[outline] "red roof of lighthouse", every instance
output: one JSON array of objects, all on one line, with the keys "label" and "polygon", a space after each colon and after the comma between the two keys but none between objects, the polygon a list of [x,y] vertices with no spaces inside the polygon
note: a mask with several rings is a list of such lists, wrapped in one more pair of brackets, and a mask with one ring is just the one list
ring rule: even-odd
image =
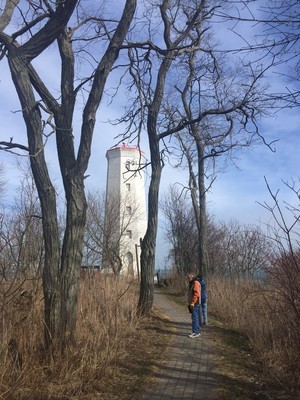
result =
[{"label": "red roof of lighthouse", "polygon": [[143,154],[145,153],[137,146],[131,146],[127,145],[124,143],[121,145],[116,145],[112,147],[109,149],[107,150],[109,151],[118,150],[116,149],[132,150],[136,150]]}]

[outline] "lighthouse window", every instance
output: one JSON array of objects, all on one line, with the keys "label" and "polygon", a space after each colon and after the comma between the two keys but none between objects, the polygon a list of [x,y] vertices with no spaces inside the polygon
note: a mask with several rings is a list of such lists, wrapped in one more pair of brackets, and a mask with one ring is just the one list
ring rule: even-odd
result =
[{"label": "lighthouse window", "polygon": [[130,206],[126,206],[126,213],[129,215],[133,214],[132,213],[132,207]]},{"label": "lighthouse window", "polygon": [[130,230],[126,230],[126,236],[128,239],[132,239],[132,231]]},{"label": "lighthouse window", "polygon": [[126,190],[129,191],[131,190],[131,186],[130,183],[126,183]]}]

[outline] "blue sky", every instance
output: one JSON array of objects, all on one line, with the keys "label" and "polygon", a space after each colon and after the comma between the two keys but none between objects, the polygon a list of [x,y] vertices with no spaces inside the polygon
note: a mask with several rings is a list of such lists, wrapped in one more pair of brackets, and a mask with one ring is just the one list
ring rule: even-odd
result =
[{"label": "blue sky", "polygon": [[264,122],[262,126],[262,131],[268,133],[268,136],[278,140],[275,145],[275,152],[271,152],[269,148],[262,144],[249,149],[240,155],[240,159],[237,162],[237,168],[232,167],[226,172],[219,176],[215,186],[212,190],[211,199],[212,210],[221,218],[225,219],[232,218],[236,218],[247,223],[257,223],[260,219],[265,217],[265,212],[257,203],[269,202],[270,199],[264,178],[266,178],[274,192],[280,189],[280,198],[285,201],[288,194],[283,181],[297,180],[299,173],[299,159],[300,137],[299,132],[300,122],[299,113],[284,111],[278,118],[270,119]]},{"label": "blue sky", "polygon": [[[276,151],[272,152],[263,144],[243,151],[235,162],[237,166],[229,165],[225,171],[218,173],[216,181],[208,195],[208,211],[216,220],[227,221],[231,219],[237,219],[241,223],[258,225],[269,220],[270,216],[257,202],[271,202],[264,179],[265,175],[274,193],[280,188],[279,197],[280,201],[294,201],[282,181],[288,181],[292,179],[299,182],[300,117],[298,109],[283,110],[274,117],[261,121],[261,133],[269,140],[278,140],[275,145]],[[88,190],[105,189],[107,165],[105,155],[107,150],[118,142],[115,136],[122,133],[122,126],[114,127],[104,121],[116,118],[122,110],[122,104],[109,105],[106,97],[98,112],[91,159],[87,174],[86,186]],[[15,142],[26,143],[25,129],[16,94],[9,77],[6,60],[1,60],[0,65],[0,140],[9,141],[11,136]],[[13,198],[20,181],[19,173],[16,167],[15,157],[8,153],[0,152],[0,159],[4,164],[7,183],[7,195],[4,199],[4,203],[8,206],[13,204]],[[51,48],[42,59],[37,61],[36,65],[51,85],[56,85],[59,74],[53,61],[53,56]],[[162,176],[161,194],[166,192],[170,184],[174,184],[179,181],[185,184],[187,177],[185,171],[176,171],[166,166]],[[50,171],[58,187],[60,186],[60,181],[55,150],[55,141],[54,136],[49,138],[47,145],[47,155]],[[159,226],[157,267],[163,267],[164,256],[166,256],[168,246],[163,237],[163,227],[164,223],[161,214]],[[78,130],[81,115],[80,110],[75,117],[74,125]],[[278,76],[274,76],[272,81],[278,86],[283,85]],[[142,146],[148,158],[147,143],[145,138]],[[238,41],[231,41],[235,46]],[[223,27],[222,36],[225,31]]]}]

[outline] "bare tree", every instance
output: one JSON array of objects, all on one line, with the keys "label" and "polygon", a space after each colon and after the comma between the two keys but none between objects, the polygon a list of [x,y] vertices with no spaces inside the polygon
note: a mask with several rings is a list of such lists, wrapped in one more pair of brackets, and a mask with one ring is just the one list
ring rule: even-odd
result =
[{"label": "bare tree", "polygon": [[222,250],[222,258],[219,262],[218,270],[220,274],[229,277],[232,281],[237,282],[244,279],[259,280],[263,275],[263,271],[269,263],[268,258],[270,253],[272,253],[272,247],[264,232],[259,227],[248,225],[241,225],[237,220],[232,220],[228,223],[223,223],[220,228],[223,233],[223,236],[219,246]]},{"label": "bare tree", "polygon": [[[241,45],[239,49],[230,47],[233,52],[239,51],[246,53],[252,53],[253,58],[258,58],[265,61],[270,57],[275,57],[276,61],[272,70],[278,77],[276,90],[272,96],[277,102],[277,106],[285,108],[298,107],[300,103],[299,96],[300,61],[299,57],[300,51],[300,14],[298,2],[293,0],[267,0],[263,2],[256,0],[247,0],[233,3],[230,9],[224,10],[219,10],[219,16],[223,22],[227,20],[232,23],[228,27],[241,41]],[[253,33],[252,38],[246,37],[242,29],[245,25],[251,28]],[[279,80],[282,85],[277,85]]]},{"label": "bare tree", "polygon": [[83,265],[93,269],[96,265],[100,266],[102,258],[102,249],[104,241],[104,232],[105,210],[105,193],[96,191],[94,192],[89,192],[87,196],[87,219],[86,223],[85,232],[83,252]]},{"label": "bare tree", "polygon": [[[88,200],[87,220],[84,244],[84,258],[86,264],[92,267],[97,264],[103,269],[110,271],[117,275],[123,272],[134,273],[128,269],[126,265],[127,241],[126,233],[130,231],[130,226],[140,219],[141,212],[139,205],[131,197],[129,202],[129,196],[123,196],[121,200],[119,196],[110,196],[110,198],[106,198],[105,194],[93,193],[88,193]],[[127,204],[131,204],[129,208]]]},{"label": "bare tree", "polygon": [[[138,138],[145,126],[147,131],[150,151],[151,167],[151,178],[148,199],[148,228],[142,244],[141,265],[142,274],[139,307],[141,313],[149,313],[153,302],[153,286],[155,243],[157,230],[158,200],[160,179],[164,162],[164,155],[171,150],[174,134],[181,135],[184,130],[188,130],[194,139],[197,147],[200,172],[197,183],[202,203],[198,203],[199,225],[204,231],[206,214],[205,194],[207,189],[203,186],[204,172],[204,159],[208,157],[204,152],[204,146],[209,143],[214,155],[225,152],[225,143],[227,138],[227,150],[233,146],[231,133],[234,119],[241,126],[237,129],[241,131],[252,124],[253,130],[257,132],[255,118],[260,105],[253,106],[258,88],[258,82],[264,72],[263,68],[253,68],[248,64],[242,64],[243,68],[248,70],[248,80],[235,81],[232,76],[226,75],[227,82],[218,78],[219,70],[209,39],[209,24],[221,3],[206,1],[181,2],[164,0],[158,8],[155,4],[147,10],[146,18],[150,19],[147,29],[152,39],[129,44],[130,72],[132,80],[129,90],[134,91],[134,101],[127,108],[125,116],[121,121],[129,124],[123,137],[132,139],[135,134]],[[205,232],[200,246],[201,260],[201,269],[206,270]],[[216,135],[211,138],[211,132],[224,120]],[[228,89],[232,86],[233,95],[228,100]],[[203,133],[203,127],[210,125],[211,131]],[[205,90],[198,90],[200,81]],[[182,64],[188,65],[189,69],[180,68]],[[202,143],[205,133],[207,143]],[[205,91],[208,84],[209,90]]]},{"label": "bare tree", "polygon": [[[300,190],[299,179],[283,183],[287,191],[288,202],[281,197],[280,189],[273,191],[266,179],[266,183],[271,200],[260,204],[271,214],[271,219],[267,225],[268,230],[267,233],[268,239],[273,243],[273,251],[269,253],[269,261],[265,266],[264,270],[265,276],[265,282],[261,288],[265,298],[269,313],[276,318],[282,328],[282,335],[271,340],[270,346],[273,346],[275,341],[280,340],[280,347],[283,354],[284,364],[291,378],[289,378],[295,389],[295,395],[299,394],[299,377],[297,373],[295,375],[290,372],[299,370],[299,355],[300,347],[299,343],[300,327],[300,305],[299,301],[300,289],[300,213],[299,200]],[[279,380],[283,379],[280,372]],[[288,345],[285,345],[284,341],[288,341]]]},{"label": "bare tree", "polygon": [[169,187],[168,191],[161,202],[161,207],[165,216],[166,222],[166,226],[165,235],[171,247],[169,258],[172,260],[172,268],[179,274],[186,274],[192,271],[196,271],[198,264],[198,252],[197,233],[195,217],[193,210],[189,201],[185,198],[184,193],[175,187]]},{"label": "bare tree", "polygon": [[[62,2],[34,1],[24,2],[18,7],[19,1],[7,0],[6,5],[0,16],[0,59],[7,59],[11,74],[20,102],[27,133],[28,147],[19,143],[1,142],[2,149],[10,150],[15,148],[28,151],[32,170],[41,205],[45,251],[45,261],[43,271],[43,282],[45,305],[45,337],[47,346],[53,345],[53,349],[65,350],[67,344],[72,345],[76,339],[77,302],[86,211],[86,200],[84,190],[85,173],[89,161],[97,110],[101,101],[106,81],[126,36],[136,8],[136,0],[126,0],[121,20],[106,21],[101,7],[91,11],[91,16],[83,13],[80,0],[66,0]],[[45,157],[45,137],[55,132],[58,159],[66,198],[66,221],[63,242],[61,247],[57,210],[55,189],[50,178]],[[55,89],[52,94],[31,63],[55,42],[61,59],[60,94]],[[79,146],[76,155],[74,141],[73,119],[78,92],[84,88],[88,90],[83,108]],[[76,76],[75,68],[76,54],[82,60],[87,57],[87,64],[91,67],[84,71],[82,77]],[[100,39],[104,39],[105,51],[101,54]],[[84,46],[85,57],[81,51],[80,45]],[[73,46],[77,45],[76,52]]]},{"label": "bare tree", "polygon": [[[10,310],[16,310],[16,305],[27,303],[29,306],[33,294],[40,291],[40,281],[44,256],[44,252],[41,217],[40,209],[37,194],[33,180],[29,170],[24,168],[21,183],[17,190],[17,194],[13,206],[5,208],[1,214],[0,221],[0,317],[1,321],[0,328],[0,336],[3,343],[7,340],[7,329],[14,324],[14,312]],[[23,322],[23,317],[17,319],[20,326]]]},{"label": "bare tree", "polygon": [[[175,126],[179,126],[181,121],[190,121],[183,133],[176,134],[181,151],[178,157],[186,162],[189,175],[188,187],[190,191],[198,232],[199,273],[206,275],[209,265],[207,245],[207,223],[206,196],[216,177],[216,172],[221,165],[222,156],[226,156],[228,161],[242,147],[247,147],[261,139],[257,123],[259,118],[267,114],[273,103],[268,97],[266,86],[262,83],[264,74],[271,65],[265,66],[240,60],[240,67],[228,67],[234,63],[229,54],[223,53],[218,55],[217,46],[212,37],[206,37],[204,43],[209,50],[205,52],[192,52],[188,54],[178,67],[182,77],[175,85],[174,90],[179,96],[179,100],[173,96],[169,96],[166,106],[166,116]],[[203,45],[203,39],[199,34],[193,39],[198,46]]]},{"label": "bare tree", "polygon": [[151,37],[136,43],[129,43],[129,57],[131,62],[129,70],[132,77],[130,87],[131,91],[135,90],[134,95],[135,99],[127,109],[126,114],[121,121],[128,123],[128,130],[123,134],[125,138],[135,136],[140,137],[142,130],[146,127],[150,151],[151,167],[151,176],[148,197],[148,225],[146,233],[141,245],[141,286],[138,308],[140,314],[149,314],[153,305],[154,285],[155,255],[157,230],[159,186],[164,162],[160,146],[165,138],[183,129],[189,122],[184,122],[175,127],[165,117],[162,112],[164,105],[165,98],[168,94],[165,87],[178,78],[171,67],[178,60],[183,59],[185,54],[200,50],[194,39],[194,32],[202,36],[206,30],[199,29],[214,12],[214,6],[206,0],[187,2],[164,0],[159,4],[149,2],[149,7],[143,17],[149,22],[144,32]]},{"label": "bare tree", "polygon": [[[262,230],[255,226],[246,225],[242,225],[233,219],[228,223],[215,224],[213,220],[208,215],[207,224],[207,250],[208,256],[211,261],[207,273],[211,275],[220,276],[226,276],[236,282],[246,279],[258,280],[263,277],[263,272],[268,265],[270,265],[269,256],[272,252],[272,248],[270,242],[266,237]],[[181,275],[190,271],[196,271],[199,263],[198,243],[199,239],[197,225],[192,204],[186,196],[184,190],[179,191],[178,189],[170,188],[162,204],[162,208],[164,212],[166,220],[166,235],[171,246],[169,258],[172,260],[172,270]]]},{"label": "bare tree", "polygon": [[3,279],[9,280],[15,277],[25,279],[36,279],[40,278],[44,256],[42,241],[42,228],[41,215],[37,193],[28,164],[24,169],[20,164],[19,169],[21,168],[22,177],[20,185],[17,189],[14,203],[11,207],[7,207],[3,212],[0,234],[1,246],[0,258],[1,262],[1,270],[0,274]]}]

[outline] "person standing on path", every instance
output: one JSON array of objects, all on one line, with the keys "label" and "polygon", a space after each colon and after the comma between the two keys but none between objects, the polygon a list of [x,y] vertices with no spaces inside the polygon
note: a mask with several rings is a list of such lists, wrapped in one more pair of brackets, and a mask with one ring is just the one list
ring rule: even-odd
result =
[{"label": "person standing on path", "polygon": [[191,314],[192,322],[192,333],[188,336],[191,338],[196,338],[200,336],[201,335],[200,330],[200,321],[199,316],[200,308],[201,288],[200,284],[198,280],[194,279],[194,275],[190,273],[187,277],[189,283],[188,294],[188,307]]},{"label": "person standing on path", "polygon": [[205,281],[200,273],[197,277],[198,281],[199,280],[201,288],[201,294],[200,311],[199,315],[200,321],[200,326],[203,326],[208,324],[207,309],[207,284],[206,279]]}]

